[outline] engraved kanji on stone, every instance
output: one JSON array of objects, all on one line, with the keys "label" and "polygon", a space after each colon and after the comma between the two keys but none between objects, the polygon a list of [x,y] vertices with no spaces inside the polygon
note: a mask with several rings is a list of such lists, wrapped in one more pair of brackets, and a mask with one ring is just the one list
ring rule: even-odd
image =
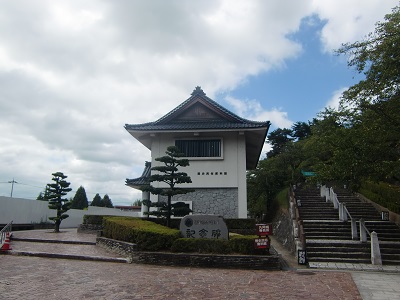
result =
[{"label": "engraved kanji on stone", "polygon": [[199,229],[199,236],[202,238],[206,237],[208,232],[209,231],[205,229],[201,229],[200,231]]},{"label": "engraved kanji on stone", "polygon": [[196,230],[193,230],[187,229],[186,232],[186,238],[196,238],[194,237],[195,231]]},{"label": "engraved kanji on stone", "polygon": [[216,238],[218,239],[221,235],[221,230],[219,229],[215,230],[212,230],[211,236],[213,237],[211,238]]}]

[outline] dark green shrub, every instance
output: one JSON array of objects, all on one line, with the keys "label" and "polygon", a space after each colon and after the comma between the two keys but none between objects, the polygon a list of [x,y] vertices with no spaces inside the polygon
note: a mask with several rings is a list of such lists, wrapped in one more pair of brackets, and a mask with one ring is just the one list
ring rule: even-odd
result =
[{"label": "dark green shrub", "polygon": [[396,186],[390,185],[386,183],[380,182],[379,183],[368,181],[362,183],[359,192],[367,198],[384,207],[395,213],[400,213],[400,188]]},{"label": "dark green shrub", "polygon": [[97,215],[84,215],[83,218],[83,224],[101,225],[103,224],[103,219],[111,216]]},{"label": "dark green shrub", "polygon": [[[143,218],[143,220],[145,220],[153,222],[161,225],[166,226],[166,219],[162,218],[155,218],[149,217],[151,218]],[[175,219],[170,219],[170,228],[172,228],[179,229],[180,225],[181,218],[173,218]]]},{"label": "dark green shrub", "polygon": [[230,238],[229,243],[230,248],[233,253],[245,254],[249,255],[250,254],[255,254],[257,253],[255,248],[254,247],[254,239],[258,237],[256,235],[248,236],[239,235],[235,235]]},{"label": "dark green shrub", "polygon": [[156,251],[159,250],[167,250],[172,246],[173,241],[181,237],[179,230],[173,229],[137,218],[125,217],[109,217],[104,220],[104,226],[103,235],[108,238],[129,242],[137,244],[140,250]]}]

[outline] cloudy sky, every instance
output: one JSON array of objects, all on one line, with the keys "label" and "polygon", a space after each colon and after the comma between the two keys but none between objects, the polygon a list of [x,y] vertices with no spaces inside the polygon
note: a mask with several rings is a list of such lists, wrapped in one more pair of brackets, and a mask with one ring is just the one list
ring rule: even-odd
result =
[{"label": "cloudy sky", "polygon": [[125,123],[132,124],[154,121],[174,108],[189,97],[195,86],[201,86],[208,96],[227,108],[243,117],[254,120],[271,120],[272,129],[290,127],[295,121],[308,121],[327,106],[335,106],[342,91],[362,78],[354,70],[347,67],[346,58],[333,53],[341,44],[362,39],[395,6],[399,4],[398,0],[197,0],[122,0],[116,1],[88,0],[84,1],[66,0],[0,0],[0,196],[10,196],[12,184],[8,182],[15,179],[13,197],[35,199],[51,179],[51,173],[60,171],[67,175],[74,192],[81,185],[85,187],[89,200],[97,193],[109,195],[114,204],[130,204],[141,196],[138,191],[125,186],[125,179],[140,177],[146,160],[150,160],[150,151],[130,136],[123,127]]}]

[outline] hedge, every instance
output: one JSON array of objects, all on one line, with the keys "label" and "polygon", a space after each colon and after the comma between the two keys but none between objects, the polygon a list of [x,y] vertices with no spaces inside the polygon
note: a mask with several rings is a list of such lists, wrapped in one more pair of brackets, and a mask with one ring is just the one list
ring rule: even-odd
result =
[{"label": "hedge", "polygon": [[124,241],[137,244],[140,250],[156,251],[161,250],[168,250],[171,246],[173,242],[181,236],[179,230],[170,228],[137,218],[127,217],[110,217],[104,219],[104,224],[103,235],[108,238]]},{"label": "hedge", "polygon": [[83,218],[83,224],[101,225],[103,224],[103,219],[112,216],[100,215],[84,215]]}]

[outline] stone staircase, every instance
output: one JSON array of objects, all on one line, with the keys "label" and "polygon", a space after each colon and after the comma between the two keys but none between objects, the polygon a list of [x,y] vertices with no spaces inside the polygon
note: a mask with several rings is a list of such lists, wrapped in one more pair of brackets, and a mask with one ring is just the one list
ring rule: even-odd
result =
[{"label": "stone staircase", "polygon": [[[299,206],[299,215],[303,222],[306,239],[307,258],[309,262],[330,262],[371,264],[371,248],[370,241],[363,243],[358,240],[352,240],[351,231],[351,221],[344,222],[339,220],[338,210],[334,208],[332,202],[326,202],[325,197],[320,197],[320,190],[316,188],[303,188],[295,191],[295,196]],[[382,221],[380,213],[369,203],[363,202],[347,190],[338,190],[337,193],[339,202],[346,204],[346,207],[352,217],[357,220],[357,229],[359,234],[359,219],[363,219],[367,228],[370,232],[375,231],[378,235],[382,260],[383,265],[400,265],[400,228],[394,223],[387,221]]]}]

